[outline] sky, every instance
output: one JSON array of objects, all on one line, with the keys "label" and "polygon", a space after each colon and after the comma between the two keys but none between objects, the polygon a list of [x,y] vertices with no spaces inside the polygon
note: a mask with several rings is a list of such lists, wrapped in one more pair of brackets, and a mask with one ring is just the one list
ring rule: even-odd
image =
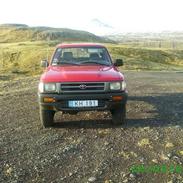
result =
[{"label": "sky", "polygon": [[88,31],[97,34],[106,34],[110,32],[150,32],[173,31],[183,31],[183,0],[0,0],[0,24],[7,23],[19,23],[26,24],[30,26],[45,26],[65,28],[69,28]]}]

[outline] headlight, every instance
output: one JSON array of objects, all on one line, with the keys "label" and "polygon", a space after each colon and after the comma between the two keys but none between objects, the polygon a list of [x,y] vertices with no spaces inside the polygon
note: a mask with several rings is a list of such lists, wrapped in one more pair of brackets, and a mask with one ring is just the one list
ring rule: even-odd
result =
[{"label": "headlight", "polygon": [[40,82],[39,84],[39,88],[38,86],[39,90],[40,93],[47,92],[55,92],[56,90],[56,84],[54,83],[44,83]]},{"label": "headlight", "polygon": [[124,91],[126,88],[126,82],[124,81],[120,82],[111,82],[110,85],[110,90],[120,90]]},{"label": "headlight", "polygon": [[121,88],[121,82],[114,82],[110,83],[110,90],[120,90]]},{"label": "headlight", "polygon": [[52,92],[56,91],[56,84],[54,83],[45,83],[44,86],[44,91],[47,92]]}]

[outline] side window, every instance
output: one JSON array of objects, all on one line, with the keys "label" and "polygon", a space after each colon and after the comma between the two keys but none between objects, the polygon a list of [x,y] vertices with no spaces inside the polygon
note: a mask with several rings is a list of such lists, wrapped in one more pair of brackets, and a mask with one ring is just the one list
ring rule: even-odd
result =
[{"label": "side window", "polygon": [[62,49],[60,48],[58,48],[55,52],[53,60],[53,62],[57,62],[61,60],[60,59],[62,54]]}]

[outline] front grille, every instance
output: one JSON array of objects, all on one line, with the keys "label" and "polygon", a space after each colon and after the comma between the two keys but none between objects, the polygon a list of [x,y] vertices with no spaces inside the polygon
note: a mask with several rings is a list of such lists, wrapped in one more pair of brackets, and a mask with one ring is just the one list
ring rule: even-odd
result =
[{"label": "front grille", "polygon": [[105,83],[97,82],[94,83],[92,82],[88,83],[62,83],[60,86],[61,92],[98,92],[102,91],[101,92],[105,90]]}]

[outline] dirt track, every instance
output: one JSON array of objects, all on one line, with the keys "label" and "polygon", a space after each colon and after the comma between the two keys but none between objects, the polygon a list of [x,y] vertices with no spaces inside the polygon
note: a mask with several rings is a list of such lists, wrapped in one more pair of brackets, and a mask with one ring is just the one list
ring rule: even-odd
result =
[{"label": "dirt track", "polygon": [[[30,78],[25,78],[15,81],[6,81],[6,78],[1,77],[0,88],[0,182],[47,182],[81,183],[90,182],[118,183],[123,182],[155,183],[162,182],[183,182],[183,80],[183,73],[153,72],[125,72],[129,94],[129,99],[127,107],[127,126],[115,126],[111,125],[110,115],[107,112],[103,113],[98,112],[80,113],[76,116],[63,115],[60,113],[56,114],[56,119],[57,123],[54,128],[44,129],[41,126],[39,120],[39,108],[37,102],[37,91],[38,77]],[[129,171],[133,164],[138,165],[150,166],[155,164],[168,166],[172,165],[181,165],[182,169],[181,173],[144,173],[134,174]]]}]

